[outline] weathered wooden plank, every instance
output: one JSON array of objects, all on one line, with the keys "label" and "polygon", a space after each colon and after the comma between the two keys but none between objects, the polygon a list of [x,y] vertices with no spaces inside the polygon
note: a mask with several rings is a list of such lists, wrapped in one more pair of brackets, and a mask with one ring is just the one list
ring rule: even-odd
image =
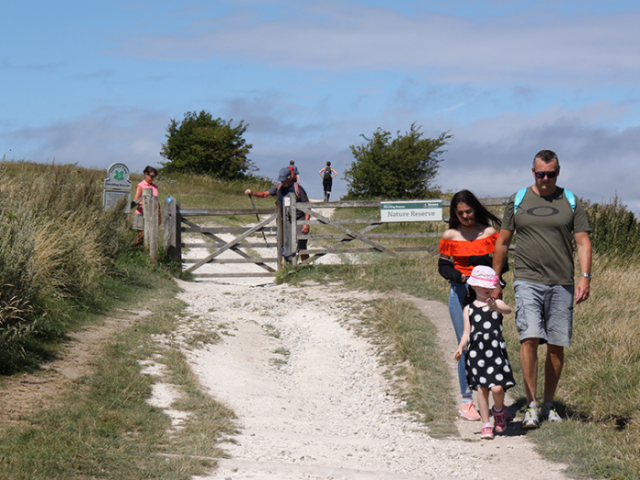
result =
[{"label": "weathered wooden plank", "polygon": [[[510,197],[482,197],[477,199],[484,205],[487,206],[504,206],[507,204]],[[450,199],[442,199],[443,207],[450,207]]]},{"label": "weathered wooden plank", "polygon": [[253,273],[217,273],[193,274],[194,277],[199,278],[242,278],[265,277],[274,277],[276,273],[260,272]]},{"label": "weathered wooden plank", "polygon": [[[383,253],[373,247],[351,248],[346,247],[344,248],[340,248],[336,250],[324,249],[313,249],[301,250],[299,254],[320,254],[324,255],[329,254],[358,253]],[[400,252],[415,252],[422,251],[437,252],[437,246],[417,246],[415,247],[400,247],[394,248],[395,251]]]},{"label": "weathered wooden plank", "polygon": [[[228,242],[223,241],[216,243],[181,243],[182,248],[217,248],[225,245]],[[240,243],[235,246],[242,248],[277,248],[277,243]]]},{"label": "weathered wooden plank", "polygon": [[[379,208],[381,200],[372,200],[370,201],[346,201],[324,202],[314,202],[309,204],[314,208],[345,208],[362,207]],[[486,206],[499,206],[506,205],[510,197],[483,197],[478,200]],[[424,199],[427,200],[442,200],[443,207],[447,207],[450,206],[450,198],[444,198],[440,199],[434,198],[436,199]]]},{"label": "weathered wooden plank", "polygon": [[[373,222],[381,223],[379,218],[370,218],[366,219],[332,219],[332,221],[338,224],[365,224],[363,223],[369,224]],[[311,225],[316,225],[326,223],[319,220],[309,219],[311,220],[300,220],[296,223],[305,224],[307,223]]]},{"label": "weathered wooden plank", "polygon": [[321,202],[314,202],[309,204],[314,208],[345,208],[362,207],[366,207],[379,208],[380,204],[380,200],[373,200],[369,201],[343,201]]},{"label": "weathered wooden plank", "polygon": [[[249,258],[231,259],[214,259],[208,262],[207,261],[207,265],[214,264],[235,264],[258,263],[273,263],[277,262],[277,257],[247,257]],[[201,258],[183,258],[181,263],[188,264],[200,262]]]},{"label": "weathered wooden plank", "polygon": [[268,209],[182,209],[181,212],[182,216],[221,216],[265,214],[270,215],[274,213],[274,208],[270,208]]},{"label": "weathered wooden plank", "polygon": [[[418,232],[414,233],[410,233],[402,234],[398,233],[376,234],[367,234],[367,238],[386,239],[392,239],[397,238],[397,239],[420,238],[440,238],[443,232],[423,232],[421,233]],[[305,235],[300,234],[297,238],[302,239],[315,239],[319,240],[336,239],[349,239],[353,240],[352,237],[338,234],[330,235],[311,234]]]},{"label": "weathered wooden plank", "polygon": [[[214,234],[229,233],[233,233],[233,234],[245,232],[247,229],[247,227],[201,227],[197,225],[192,224],[196,226],[190,227],[182,227],[181,231],[187,233],[210,233]],[[273,235],[277,235],[277,230],[273,227],[264,227],[257,230],[257,232],[263,231],[268,234]],[[186,219],[183,219],[182,223],[186,223]]]}]

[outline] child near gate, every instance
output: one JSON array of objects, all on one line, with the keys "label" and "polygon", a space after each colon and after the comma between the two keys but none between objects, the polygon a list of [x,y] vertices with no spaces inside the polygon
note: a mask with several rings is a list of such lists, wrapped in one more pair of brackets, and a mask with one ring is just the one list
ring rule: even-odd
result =
[{"label": "child near gate", "polygon": [[506,349],[506,344],[502,335],[502,315],[511,313],[512,309],[500,299],[491,299],[491,292],[498,284],[498,278],[494,270],[487,266],[476,266],[467,281],[470,288],[464,301],[465,306],[463,311],[464,331],[454,357],[458,361],[465,348],[467,382],[470,388],[478,391],[478,403],[482,424],[481,439],[494,439],[494,428],[489,421],[489,393],[493,394],[494,405],[492,409],[496,432],[501,433],[506,430],[509,415],[504,403],[505,391],[515,385]]}]

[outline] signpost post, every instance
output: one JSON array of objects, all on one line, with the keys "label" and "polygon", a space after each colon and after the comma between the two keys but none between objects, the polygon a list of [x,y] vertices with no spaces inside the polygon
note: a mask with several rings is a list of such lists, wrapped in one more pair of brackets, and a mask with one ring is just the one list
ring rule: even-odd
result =
[{"label": "signpost post", "polygon": [[131,189],[131,182],[129,179],[130,173],[128,167],[122,163],[113,163],[107,170],[108,177],[104,180],[103,197],[103,206],[105,210],[109,208],[114,208],[122,198],[126,198],[125,212],[130,213]]},{"label": "signpost post", "polygon": [[380,203],[380,220],[383,222],[412,222],[435,221],[442,221],[442,199],[431,199],[429,200],[411,200],[383,202]]}]

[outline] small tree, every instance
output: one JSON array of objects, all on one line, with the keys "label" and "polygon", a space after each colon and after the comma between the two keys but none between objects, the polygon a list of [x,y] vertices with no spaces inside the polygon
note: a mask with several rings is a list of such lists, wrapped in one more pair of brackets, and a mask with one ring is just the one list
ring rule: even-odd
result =
[{"label": "small tree", "polygon": [[345,178],[349,184],[348,196],[352,198],[387,198],[394,199],[427,198],[432,195],[431,189],[433,180],[436,176],[440,160],[438,158],[451,135],[444,133],[437,138],[423,138],[419,128],[412,124],[409,132],[404,135],[398,134],[397,138],[392,140],[389,132],[378,129],[371,138],[361,135],[368,142],[360,146],[350,146],[355,160],[345,172]]},{"label": "small tree", "polygon": [[163,145],[160,154],[169,161],[163,163],[162,171],[167,172],[208,173],[223,179],[232,179],[245,176],[249,172],[256,170],[255,165],[246,157],[253,145],[247,143],[242,137],[247,128],[242,121],[235,127],[231,127],[231,121],[227,122],[219,118],[215,119],[208,112],[202,111],[198,114],[191,112],[185,113],[183,121],[179,122],[173,119],[167,128],[167,142]]}]

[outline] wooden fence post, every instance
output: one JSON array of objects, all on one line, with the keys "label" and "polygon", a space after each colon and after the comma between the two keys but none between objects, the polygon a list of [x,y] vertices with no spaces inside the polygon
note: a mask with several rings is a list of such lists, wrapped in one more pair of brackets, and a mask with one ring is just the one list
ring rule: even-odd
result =
[{"label": "wooden fence post", "polygon": [[294,268],[297,267],[297,261],[298,257],[295,253],[298,249],[297,235],[298,231],[297,224],[297,198],[294,192],[288,194],[291,204],[290,209],[291,227],[290,234],[290,245],[291,251],[295,254],[291,258],[292,264]]},{"label": "wooden fence post", "polygon": [[181,229],[180,202],[176,200],[170,195],[165,199],[164,230],[164,248],[169,257],[175,261],[181,262],[182,258],[181,251]]},{"label": "wooden fence post", "polygon": [[283,258],[282,254],[283,244],[283,208],[281,200],[276,200],[276,227],[277,249],[277,270],[281,269],[283,265]]},{"label": "wooden fence post", "polygon": [[143,203],[144,225],[144,243],[149,252],[152,265],[157,265],[158,259],[158,240],[159,206],[157,197],[153,196],[153,189],[149,188],[145,188],[143,191]]},{"label": "wooden fence post", "polygon": [[283,224],[282,232],[283,250],[283,255],[287,260],[293,257],[297,249],[296,236],[295,230],[296,226],[295,217],[295,194],[289,194],[283,198],[282,206]]}]

